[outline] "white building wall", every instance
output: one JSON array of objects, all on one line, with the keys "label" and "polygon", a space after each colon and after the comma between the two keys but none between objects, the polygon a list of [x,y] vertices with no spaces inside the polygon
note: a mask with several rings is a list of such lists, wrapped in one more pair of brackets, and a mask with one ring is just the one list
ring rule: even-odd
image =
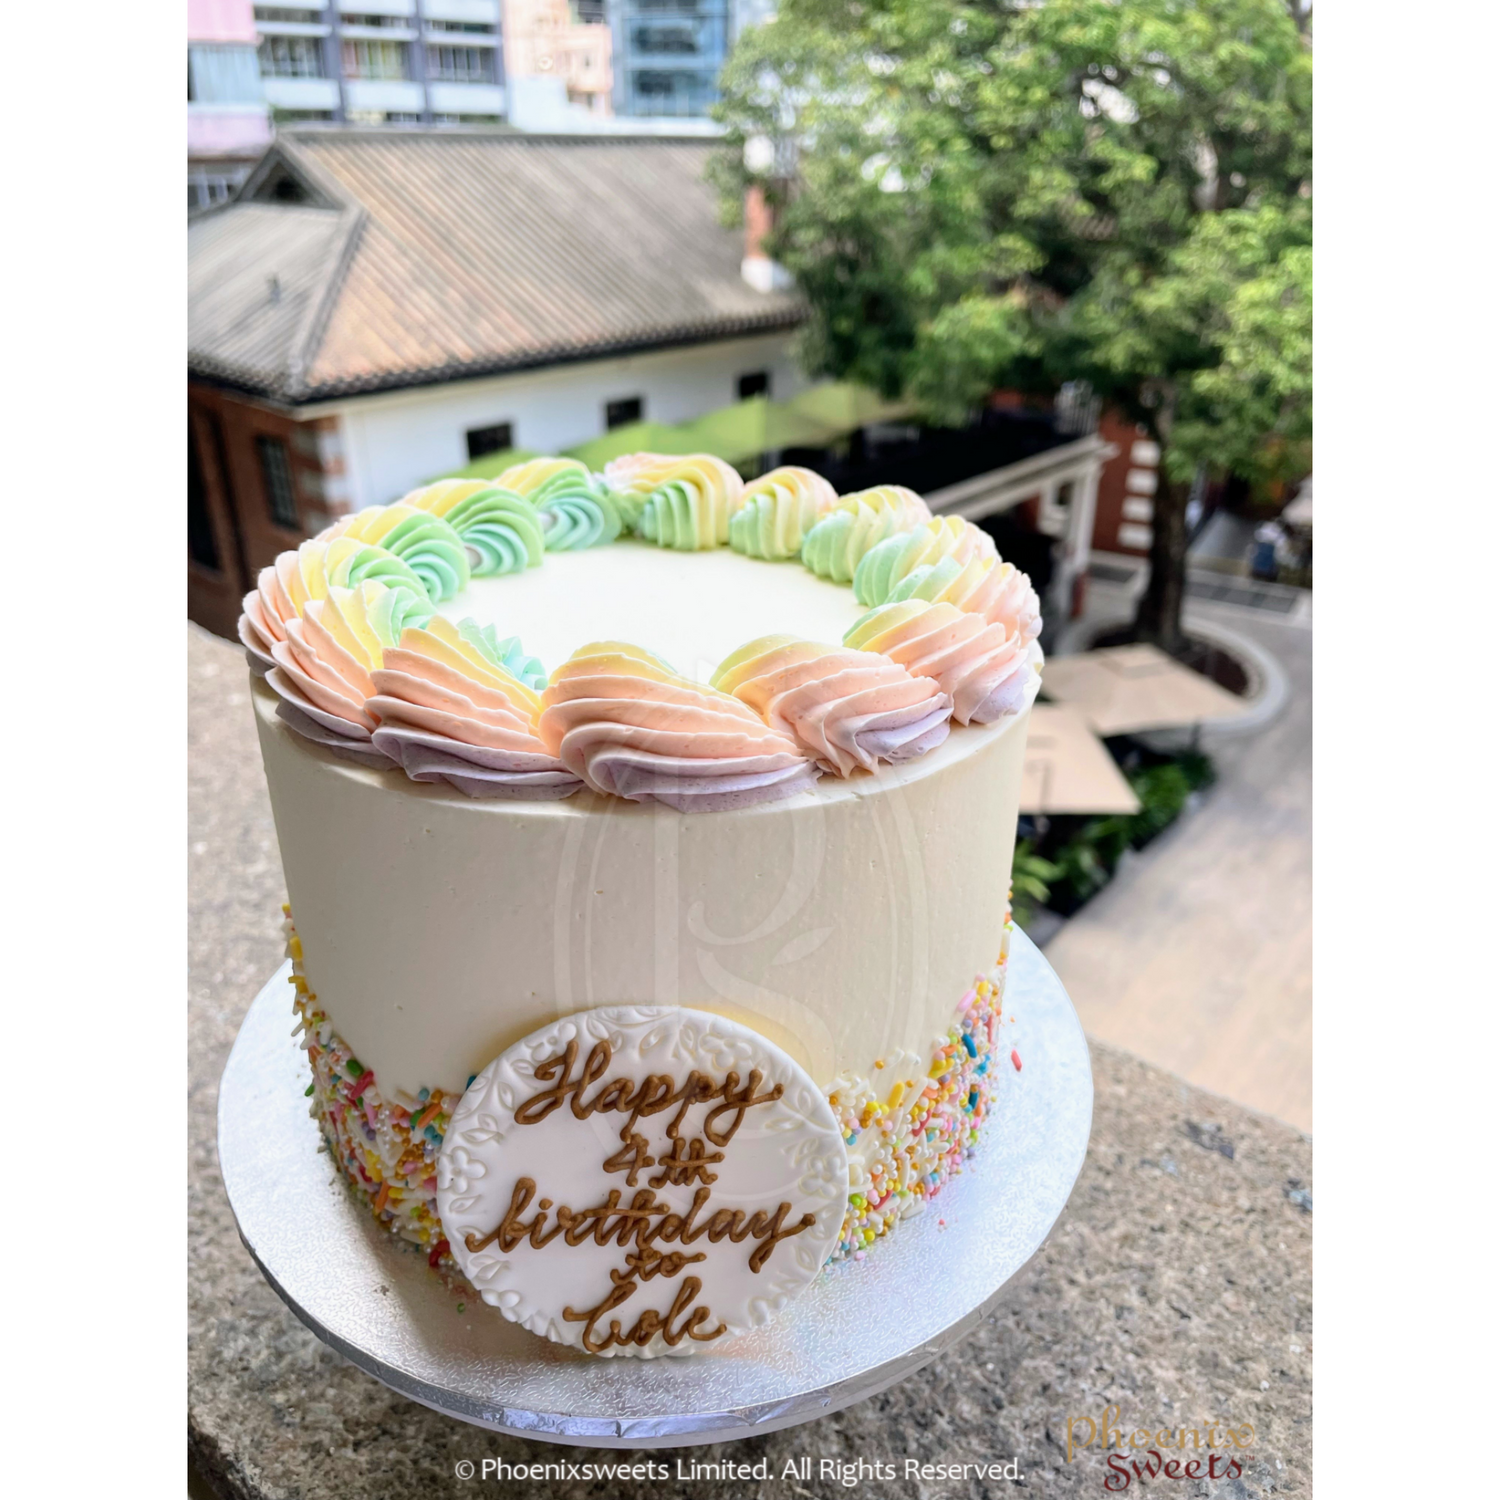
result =
[{"label": "white building wall", "polygon": [[604,434],[606,402],[641,396],[644,419],[675,425],[738,401],[738,377],[765,369],[771,373],[771,399],[787,399],[809,385],[790,355],[792,334],[786,333],[355,398],[311,408],[306,415],[338,415],[342,429],[353,507],[390,502],[417,485],[468,463],[466,431],[509,421],[515,447],[553,454]]}]

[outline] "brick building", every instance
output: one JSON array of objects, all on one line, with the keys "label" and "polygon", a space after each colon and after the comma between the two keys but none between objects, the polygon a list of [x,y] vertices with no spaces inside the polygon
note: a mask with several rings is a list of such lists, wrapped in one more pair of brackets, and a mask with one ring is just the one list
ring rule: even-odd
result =
[{"label": "brick building", "polygon": [[189,224],[189,615],[226,634],[259,568],[348,510],[388,501],[430,478],[501,448],[561,451],[634,419],[681,423],[732,403],[752,390],[784,399],[804,386],[789,345],[803,307],[790,291],[755,289],[741,275],[741,237],[719,223],[714,191],[703,179],[711,142],[664,138],[550,137],[390,129],[376,133],[312,127],[282,134],[232,201],[198,215]]}]

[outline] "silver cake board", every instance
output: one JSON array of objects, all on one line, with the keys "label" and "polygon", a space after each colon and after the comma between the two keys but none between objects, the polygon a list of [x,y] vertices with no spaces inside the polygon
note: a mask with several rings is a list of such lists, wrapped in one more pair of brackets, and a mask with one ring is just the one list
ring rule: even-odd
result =
[{"label": "silver cake board", "polygon": [[534,1336],[473,1296],[456,1295],[429,1267],[425,1254],[382,1229],[343,1181],[308,1110],[310,1067],[292,1037],[292,997],[285,965],[252,1002],[219,1085],[218,1143],[222,1175],[243,1241],[271,1286],[312,1332],[353,1363],[407,1398],[481,1427],[554,1443],[623,1449],[675,1447],[739,1439],[814,1420],[882,1391],[950,1349],[995,1308],[1008,1284],[1041,1245],[1065,1206],[1085,1157],[1094,1094],[1087,1047],[1076,1014],[1059,980],[1035,946],[1018,929],[1011,948],[1004,1013],[1014,1015],[1022,1068],[1015,1072],[1006,1046],[997,1050],[1004,1069],[974,1158],[927,1206],[855,1260],[834,1264],[771,1325],[689,1357],[599,1359]]}]

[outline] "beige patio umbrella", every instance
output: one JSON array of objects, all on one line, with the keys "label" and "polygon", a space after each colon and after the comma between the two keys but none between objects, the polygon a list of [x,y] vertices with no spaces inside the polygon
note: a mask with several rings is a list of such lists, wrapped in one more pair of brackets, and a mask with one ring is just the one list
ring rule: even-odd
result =
[{"label": "beige patio umbrella", "polygon": [[1244,701],[1150,645],[1138,644],[1095,650],[1074,656],[1049,659],[1044,665],[1042,691],[1049,699],[1075,708],[1098,735],[1106,736],[1197,725],[1207,721],[1236,717],[1247,710]]},{"label": "beige patio umbrella", "polygon": [[1071,707],[1038,703],[1031,709],[1019,811],[1029,815],[1102,814],[1134,814],[1141,808],[1137,796],[1107,751],[1079,713]]}]

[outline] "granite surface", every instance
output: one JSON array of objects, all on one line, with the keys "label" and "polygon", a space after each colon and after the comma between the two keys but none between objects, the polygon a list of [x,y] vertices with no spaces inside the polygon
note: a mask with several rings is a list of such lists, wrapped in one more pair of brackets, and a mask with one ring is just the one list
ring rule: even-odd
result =
[{"label": "granite surface", "polygon": [[[189,1449],[202,1476],[223,1497],[429,1497],[492,1491],[497,1481],[478,1472],[485,1461],[573,1465],[654,1460],[670,1477],[636,1481],[581,1476],[498,1481],[504,1491],[548,1496],[823,1497],[852,1493],[921,1497],[1051,1496],[1121,1491],[1097,1446],[1066,1456],[1070,1417],[1077,1447],[1107,1406],[1124,1435],[1220,1425],[1214,1441],[1241,1461],[1238,1477],[1145,1480],[1156,1495],[1248,1497],[1311,1494],[1311,1141],[1289,1127],[1198,1090],[1115,1049],[1094,1045],[1096,1104],[1090,1155],[1066,1213],[991,1320],[934,1364],[878,1397],[817,1422],[741,1443],[625,1455],[528,1443],[465,1426],[397,1396],[319,1343],[266,1286],[238,1239],[218,1173],[214,1146],[217,1081],[243,1012],[280,960],[281,874],[239,649],[190,627]],[[676,1477],[724,1460],[769,1466],[770,1478]],[[928,1470],[961,1464],[1010,1467],[1010,1474]],[[1222,1428],[1255,1429],[1241,1453]]]}]

